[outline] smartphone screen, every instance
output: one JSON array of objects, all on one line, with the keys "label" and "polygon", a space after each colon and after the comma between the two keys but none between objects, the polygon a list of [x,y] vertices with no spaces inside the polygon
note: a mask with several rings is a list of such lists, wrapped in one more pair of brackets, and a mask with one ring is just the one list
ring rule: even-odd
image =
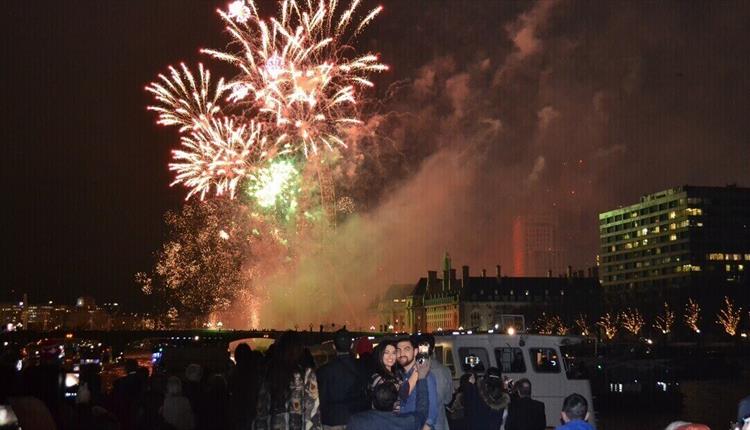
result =
[{"label": "smartphone screen", "polygon": [[66,373],[65,380],[65,387],[67,388],[71,388],[76,386],[79,385],[79,374],[70,372]]}]

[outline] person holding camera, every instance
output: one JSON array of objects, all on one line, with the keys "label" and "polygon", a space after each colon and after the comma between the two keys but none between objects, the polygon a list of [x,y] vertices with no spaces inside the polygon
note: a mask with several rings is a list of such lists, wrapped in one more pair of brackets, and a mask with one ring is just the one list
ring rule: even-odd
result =
[{"label": "person holding camera", "polygon": [[424,428],[429,409],[428,386],[427,380],[431,374],[429,359],[416,363],[412,363],[410,370],[415,376],[416,380],[414,393],[415,401],[415,411],[394,413],[394,404],[399,401],[398,387],[394,384],[386,381],[378,385],[374,388],[372,403],[373,409],[368,411],[355,414],[351,417],[347,426],[347,430],[420,430]]},{"label": "person holding camera", "polygon": [[[407,397],[401,399],[400,408],[400,414],[413,413],[416,409],[416,394],[415,389],[418,379],[418,372],[416,372],[416,364],[421,364],[429,361],[429,345],[422,345],[422,351],[418,350],[415,338],[404,337],[398,340],[396,345],[397,359],[404,372],[403,376],[404,384],[408,384],[408,392]],[[428,412],[426,420],[424,424],[423,430],[429,430],[434,429],[439,417],[439,408],[443,407],[438,397],[437,388],[437,382],[433,373],[426,376],[426,381],[428,396]]]},{"label": "person holding camera", "polygon": [[472,429],[499,429],[503,423],[503,415],[510,402],[510,396],[506,393],[505,386],[500,370],[494,366],[487,369],[483,378],[478,379],[473,374],[469,379],[469,383],[464,389],[464,402],[467,428]]}]

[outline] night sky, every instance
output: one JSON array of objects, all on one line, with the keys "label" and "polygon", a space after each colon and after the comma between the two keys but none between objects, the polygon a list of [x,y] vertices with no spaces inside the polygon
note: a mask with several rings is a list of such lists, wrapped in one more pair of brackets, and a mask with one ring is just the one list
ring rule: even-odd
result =
[{"label": "night sky", "polygon": [[[569,259],[578,266],[592,263],[597,247],[596,213],[636,201],[640,195],[679,185],[750,185],[750,2],[643,2],[549,1],[544,2],[424,1],[384,2],[385,10],[359,39],[359,48],[378,52],[392,70],[375,79],[383,106],[373,118],[384,141],[359,165],[347,191],[360,202],[367,233],[381,238],[354,244],[388,257],[376,262],[379,275],[369,278],[372,283],[413,282],[428,269],[437,269],[442,253],[450,249],[458,263],[491,268],[497,263],[511,265],[510,224],[516,214],[554,213],[570,232]],[[2,181],[6,195],[3,207],[3,273],[0,300],[18,300],[25,291],[32,302],[51,300],[71,302],[83,293],[95,296],[99,302],[116,300],[137,308],[140,296],[132,278],[136,271],[148,271],[164,238],[163,213],[181,205],[186,190],[167,186],[172,178],[166,164],[177,141],[176,131],[156,126],[144,87],[171,64],[205,62],[218,76],[230,70],[198,52],[201,47],[223,48],[228,41],[215,10],[226,1],[4,1],[2,19]],[[270,16],[274,2],[259,2]],[[341,228],[351,234],[360,224]]]}]

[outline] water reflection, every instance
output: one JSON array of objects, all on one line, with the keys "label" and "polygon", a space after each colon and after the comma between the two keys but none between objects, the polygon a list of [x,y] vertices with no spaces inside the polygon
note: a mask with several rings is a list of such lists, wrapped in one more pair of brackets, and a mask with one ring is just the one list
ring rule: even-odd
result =
[{"label": "water reflection", "polygon": [[738,403],[740,399],[750,394],[750,375],[746,374],[739,378],[727,379],[717,379],[694,381],[685,381],[681,383],[681,389],[684,397],[682,411],[666,411],[618,410],[612,407],[598,416],[598,430],[663,430],[671,421],[682,420],[707,424],[712,430],[724,430],[729,428],[730,421],[736,417]]}]

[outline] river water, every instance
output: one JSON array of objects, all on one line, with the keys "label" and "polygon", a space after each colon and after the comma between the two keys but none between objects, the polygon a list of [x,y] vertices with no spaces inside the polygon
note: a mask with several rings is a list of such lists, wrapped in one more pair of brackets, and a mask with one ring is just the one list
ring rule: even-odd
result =
[{"label": "river water", "polygon": [[597,430],[662,430],[672,421],[680,420],[705,424],[713,430],[725,430],[729,428],[730,421],[736,418],[737,410],[737,405],[740,399],[750,395],[750,374],[732,379],[689,381],[681,382],[681,390],[684,396],[682,411],[660,411],[626,410],[611,408],[597,417]]}]

